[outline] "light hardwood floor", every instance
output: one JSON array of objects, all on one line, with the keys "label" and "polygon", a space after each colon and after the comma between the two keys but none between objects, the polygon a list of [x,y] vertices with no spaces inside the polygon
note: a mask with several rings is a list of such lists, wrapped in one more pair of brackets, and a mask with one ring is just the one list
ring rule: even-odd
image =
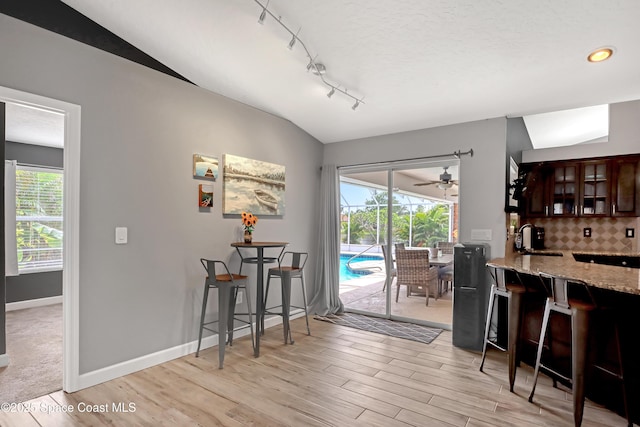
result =
[{"label": "light hardwood floor", "polygon": [[[533,404],[528,402],[532,370],[525,366],[518,369],[515,393],[508,392],[506,360],[504,354],[494,350],[488,354],[484,374],[478,371],[480,354],[452,347],[451,332],[445,331],[429,345],[408,341],[311,320],[312,336],[306,336],[303,318],[292,321],[295,345],[283,345],[281,327],[268,329],[262,342],[260,358],[254,358],[248,336],[238,340],[227,350],[224,370],[217,369],[217,348],[206,349],[198,359],[191,355],[71,394],[58,392],[27,402],[33,413],[0,412],[0,426],[67,426],[72,425],[159,426],[243,426],[468,426],[573,426],[571,395],[565,391],[553,388],[547,378],[541,374]],[[583,426],[625,426],[625,420],[613,412],[587,402]],[[57,410],[61,405],[70,405],[75,412],[45,414],[42,409]],[[129,403],[135,405],[135,412],[116,412],[113,404],[129,409]],[[102,405],[97,413],[79,412],[88,405]]]}]

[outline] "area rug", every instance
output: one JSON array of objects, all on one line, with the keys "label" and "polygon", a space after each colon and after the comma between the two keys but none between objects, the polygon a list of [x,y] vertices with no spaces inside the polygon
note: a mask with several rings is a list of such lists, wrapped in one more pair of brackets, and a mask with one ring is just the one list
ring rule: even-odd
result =
[{"label": "area rug", "polygon": [[367,331],[429,344],[442,332],[442,329],[435,328],[409,323],[350,313],[344,313],[339,315],[319,316],[315,316],[314,319],[318,320]]}]

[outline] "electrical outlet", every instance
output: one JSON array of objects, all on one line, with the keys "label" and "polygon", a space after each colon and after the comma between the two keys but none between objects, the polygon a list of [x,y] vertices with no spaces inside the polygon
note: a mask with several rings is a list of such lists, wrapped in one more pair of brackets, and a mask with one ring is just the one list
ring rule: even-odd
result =
[{"label": "electrical outlet", "polygon": [[592,229],[589,227],[583,229],[583,236],[586,237],[591,237],[592,235]]},{"label": "electrical outlet", "polygon": [[236,305],[241,304],[243,299],[243,293],[238,293],[236,299]]},{"label": "electrical outlet", "polygon": [[627,238],[633,238],[634,236],[634,228],[626,228],[625,234]]}]

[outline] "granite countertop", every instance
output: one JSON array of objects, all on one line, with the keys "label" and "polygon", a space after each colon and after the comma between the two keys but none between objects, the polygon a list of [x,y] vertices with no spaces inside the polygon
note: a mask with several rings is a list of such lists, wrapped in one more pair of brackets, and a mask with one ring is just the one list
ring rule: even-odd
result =
[{"label": "granite countertop", "polygon": [[[503,258],[493,258],[490,262],[512,268],[521,273],[536,275],[541,272],[563,276],[583,281],[588,284],[596,287],[620,292],[640,295],[640,269],[581,262],[575,261],[571,251],[563,251],[545,250],[543,251],[530,251],[534,253],[545,253],[562,254],[562,256],[528,255],[518,254],[508,255]],[[640,253],[626,253],[574,251],[581,254],[605,255],[640,256]]]}]

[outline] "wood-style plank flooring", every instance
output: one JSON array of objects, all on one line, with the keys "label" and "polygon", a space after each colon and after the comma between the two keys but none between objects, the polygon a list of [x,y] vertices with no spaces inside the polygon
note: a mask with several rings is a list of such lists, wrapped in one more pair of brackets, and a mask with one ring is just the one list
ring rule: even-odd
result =
[{"label": "wood-style plank flooring", "polygon": [[[206,349],[197,359],[193,354],[71,394],[59,392],[26,402],[32,413],[0,411],[0,426],[92,426],[96,425],[133,426],[382,426],[468,426],[573,426],[571,395],[565,390],[553,388],[548,378],[541,374],[533,404],[527,401],[533,371],[527,366],[518,369],[515,394],[508,391],[506,356],[495,350],[488,354],[484,374],[478,371],[480,354],[452,347],[451,332],[445,331],[432,343],[428,345],[311,320],[312,336],[306,336],[303,318],[292,321],[295,345],[283,345],[281,327],[268,329],[261,346],[261,357],[253,358],[249,337],[240,338],[227,350],[224,370],[217,369],[217,348]],[[583,426],[626,426],[625,418],[587,401]],[[42,409],[59,410],[67,404],[74,412],[46,414]]]}]

